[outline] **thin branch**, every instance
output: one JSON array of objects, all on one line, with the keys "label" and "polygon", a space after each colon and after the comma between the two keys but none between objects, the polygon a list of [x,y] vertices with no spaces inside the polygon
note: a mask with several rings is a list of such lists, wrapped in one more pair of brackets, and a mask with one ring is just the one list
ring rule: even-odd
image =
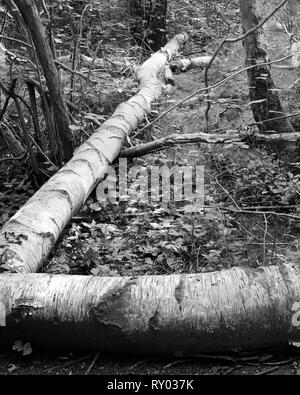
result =
[{"label": "thin branch", "polygon": [[215,177],[215,181],[219,187],[223,190],[230,199],[237,209],[238,210],[240,211],[240,208],[234,199],[223,185],[219,183],[218,179],[216,178]]},{"label": "thin branch", "polygon": [[[24,98],[23,97],[19,95],[14,92],[13,93],[13,94],[16,98],[20,100],[30,113],[30,114],[33,118],[33,114],[31,108]],[[4,91],[6,95],[9,95],[9,89],[5,87],[3,83],[2,83],[0,79],[0,88]]]},{"label": "thin branch", "polygon": [[263,216],[267,215],[271,215],[281,217],[285,217],[290,219],[299,220],[300,220],[300,216],[295,215],[291,214],[283,213],[279,213],[272,211],[263,211],[245,210],[241,209],[243,208],[235,209],[224,207],[217,207],[220,209],[224,211],[226,211],[238,214],[250,214],[263,215]]},{"label": "thin branch", "polygon": [[79,358],[75,360],[73,360],[66,362],[60,364],[53,367],[50,367],[40,371],[39,373],[42,374],[50,373],[52,371],[56,369],[59,369],[68,367],[84,361],[92,357],[93,355],[94,354],[89,354],[89,355]]},{"label": "thin branch", "polygon": [[57,130],[59,131],[58,136],[62,146],[60,151],[63,151],[65,161],[69,160],[72,156],[73,152],[73,144],[71,132],[69,128],[69,122],[68,115],[61,89],[61,86],[57,69],[55,65],[50,46],[45,36],[43,26],[35,2],[26,2],[19,0],[14,0],[30,32],[35,49],[46,80],[54,111],[56,124],[58,126]]},{"label": "thin branch", "polygon": [[[75,74],[86,80],[88,80],[96,85],[97,81],[93,80],[89,80],[91,79],[80,72],[76,70],[72,70],[72,69],[65,65],[61,62],[55,59],[54,60],[55,64],[57,65],[66,71],[67,71],[72,74]],[[0,39],[3,39],[18,43],[32,50],[33,48],[33,46],[21,40],[6,36],[2,35],[0,35]]]},{"label": "thin branch", "polygon": [[0,37],[0,39],[4,39],[9,41],[18,43],[26,47],[27,48],[32,49],[32,46],[26,42],[12,37],[6,36],[1,34]]},{"label": "thin branch", "polygon": [[122,150],[121,157],[133,158],[142,156],[167,149],[171,147],[178,146],[182,144],[193,144],[197,143],[216,144],[231,144],[254,143],[254,142],[266,144],[280,144],[283,142],[289,143],[296,142],[300,139],[300,133],[295,132],[293,133],[277,133],[276,131],[265,134],[259,133],[255,134],[247,133],[241,135],[237,129],[229,133],[202,133],[180,134],[175,134],[153,141]]},{"label": "thin branch", "polygon": [[55,165],[50,159],[43,151],[37,142],[35,141],[33,137],[29,135],[29,137],[40,153],[57,171],[59,169],[58,166]]},{"label": "thin branch", "polygon": [[14,91],[16,84],[16,79],[13,79],[10,86],[6,92],[7,93],[7,97],[4,104],[0,114],[0,121],[1,121],[6,111],[10,100],[14,92]]},{"label": "thin branch", "polygon": [[4,162],[14,160],[19,161],[17,160],[22,160],[27,156],[27,152],[26,151],[23,155],[16,157],[13,156],[9,157],[1,158],[0,160],[0,164]]},{"label": "thin branch", "polygon": [[263,264],[265,264],[266,260],[266,242],[268,231],[268,223],[266,215],[266,213],[263,214],[265,225],[264,233],[263,244]]},{"label": "thin branch", "polygon": [[1,28],[0,34],[2,35],[2,34],[4,30],[7,18],[8,10],[9,9],[6,9],[3,21]]},{"label": "thin branch", "polygon": [[37,161],[32,149],[30,142],[30,138],[29,135],[24,118],[20,104],[18,99],[14,93],[12,97],[15,103],[18,114],[20,125],[22,129],[24,137],[27,147],[28,151],[31,161],[33,170],[36,176],[38,177],[40,173]]},{"label": "thin branch", "polygon": [[175,146],[182,144],[202,143],[225,144],[236,142],[241,142],[241,140],[238,132],[235,134],[211,134],[203,133],[181,134],[175,134],[150,142],[142,144],[137,146],[124,149],[121,153],[121,157],[125,157],[130,158],[139,157],[151,153],[159,151]]},{"label": "thin branch", "polygon": [[87,76],[86,76],[80,72],[76,70],[73,70],[59,61],[55,60],[54,61],[56,65],[57,65],[66,71],[70,72],[69,73],[77,75],[84,79],[89,81],[90,82],[94,84],[97,84],[97,81],[93,80],[92,80]]},{"label": "thin branch", "polygon": [[[263,123],[267,123],[273,121],[284,119],[292,118],[298,116],[300,116],[300,112],[296,112],[296,113],[284,115],[284,116],[277,117],[270,119],[260,121],[251,123],[246,126],[254,126]],[[269,134],[269,131],[268,132]]]},{"label": "thin branch", "polygon": [[85,375],[89,375],[89,374],[93,368],[99,357],[100,353],[98,351],[95,356],[88,369],[86,370]]}]

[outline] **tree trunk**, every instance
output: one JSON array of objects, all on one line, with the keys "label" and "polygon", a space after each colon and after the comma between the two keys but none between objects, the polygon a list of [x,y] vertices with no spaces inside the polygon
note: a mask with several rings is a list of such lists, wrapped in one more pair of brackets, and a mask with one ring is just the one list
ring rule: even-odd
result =
[{"label": "tree trunk", "polygon": [[63,229],[72,217],[80,208],[99,181],[103,179],[110,164],[118,157],[126,137],[138,124],[150,110],[151,103],[159,97],[163,90],[163,86],[157,77],[163,72],[166,65],[178,51],[181,46],[187,39],[187,34],[178,34],[162,50],[156,53],[140,67],[136,74],[140,83],[138,93],[126,102],[118,106],[112,117],[102,124],[90,138],[77,149],[72,159],[39,190],[8,222],[0,232],[0,270],[5,270],[17,272],[33,272],[37,271],[55,243]]},{"label": "tree trunk", "polygon": [[14,0],[29,30],[38,55],[38,58],[41,64],[47,84],[49,90],[49,94],[52,102],[56,125],[57,135],[61,140],[62,144],[62,150],[64,154],[63,160],[66,161],[72,157],[73,149],[72,136],[69,127],[69,122],[68,115],[64,99],[62,93],[59,78],[50,47],[43,28],[37,8],[33,0]]},{"label": "tree trunk", "polygon": [[167,0],[130,0],[131,32],[134,44],[137,44],[148,50],[155,52],[165,45],[166,41],[166,24]]},{"label": "tree trunk", "polygon": [[[262,27],[245,38],[243,42],[246,58],[246,66],[258,65],[259,66],[248,71],[248,76],[251,105],[255,121],[258,122],[258,126],[261,132],[265,132],[269,130],[274,130],[278,132],[293,132],[293,127],[288,119],[274,120],[272,119],[283,116],[284,112],[280,101],[279,96],[271,76],[271,65],[259,65],[269,61],[266,51],[265,39]],[[244,33],[254,28],[262,21],[258,4],[258,0],[240,0],[241,21]]]},{"label": "tree trunk", "polygon": [[198,57],[182,59],[181,59],[171,63],[170,67],[172,71],[183,72],[187,71],[193,68],[197,68],[202,69],[206,67],[209,63],[210,62],[212,57],[210,56],[200,56]]},{"label": "tree trunk", "polygon": [[38,347],[61,348],[71,350],[88,350],[157,355],[162,354],[171,354],[175,355],[220,352],[242,351],[279,346],[286,346],[291,342],[299,342],[300,279],[300,268],[298,263],[272,266],[257,269],[249,268],[237,268],[211,273],[187,275],[124,277],[107,278],[92,276],[79,276],[36,274],[0,274],[0,346],[11,346],[16,339],[31,343],[34,348]]}]

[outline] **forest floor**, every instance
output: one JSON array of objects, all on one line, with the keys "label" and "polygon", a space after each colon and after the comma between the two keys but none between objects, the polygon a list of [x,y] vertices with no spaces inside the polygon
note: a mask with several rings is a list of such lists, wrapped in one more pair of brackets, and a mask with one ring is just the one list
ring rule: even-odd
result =
[{"label": "forest floor", "polygon": [[[279,262],[287,249],[298,251],[299,223],[286,218],[285,213],[299,215],[298,164],[290,165],[291,157],[269,153],[264,147],[247,147],[243,146],[218,147],[199,144],[173,148],[135,160],[133,164],[145,166],[158,165],[205,165],[205,203],[214,208],[193,216],[186,209],[190,202],[163,205],[150,203],[141,205],[137,200],[120,206],[109,204],[103,207],[97,201],[97,197],[94,193],[63,233],[60,240],[43,268],[43,273],[88,274],[104,276],[123,276],[180,273],[197,273],[227,269],[235,265],[262,266]],[[240,355],[170,357],[166,358],[99,354],[57,353],[42,353],[33,346],[33,352],[25,357],[16,351],[4,351],[0,353],[0,375],[24,375],[118,374],[226,375],[243,374],[300,374],[300,354],[297,350],[260,352]],[[249,101],[246,74],[242,73],[216,90],[212,94],[211,129],[236,130],[253,122]],[[199,98],[177,108],[131,141],[136,144],[176,133],[194,133],[205,130],[205,119],[206,101]],[[0,164],[0,175],[3,187],[0,193],[0,225],[4,223],[20,205],[26,202],[33,189],[20,169],[13,166],[8,169],[5,163]],[[159,114],[203,86],[203,70],[192,70],[175,76],[176,84],[173,91],[159,100],[149,118],[150,123]],[[297,78],[297,72],[274,68],[273,75],[276,85],[282,89],[281,96],[287,113],[298,109],[297,86],[288,89]],[[227,57],[223,54],[220,63],[212,68],[210,82],[217,82],[244,65],[243,52],[238,48]],[[279,215],[257,215],[241,213],[223,213],[222,208],[235,208],[280,206]],[[129,95],[133,94],[135,86],[128,80]],[[125,98],[116,94],[116,105]]]}]

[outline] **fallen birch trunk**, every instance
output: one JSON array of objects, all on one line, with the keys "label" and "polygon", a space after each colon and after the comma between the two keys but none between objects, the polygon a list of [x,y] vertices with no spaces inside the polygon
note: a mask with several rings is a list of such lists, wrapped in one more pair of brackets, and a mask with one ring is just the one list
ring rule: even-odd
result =
[{"label": "fallen birch trunk", "polygon": [[227,133],[214,133],[210,134],[204,133],[180,134],[174,134],[160,139],[122,150],[121,155],[122,157],[133,158],[138,157],[166,149],[182,144],[193,144],[197,143],[218,144],[240,144],[249,141],[267,144],[279,144],[296,143],[300,138],[300,133],[286,133],[268,132],[268,134],[252,134],[241,136],[237,130],[232,130]]},{"label": "fallen birch trunk", "polygon": [[185,275],[127,277],[105,277],[34,274],[0,274],[0,346],[11,346],[15,340],[30,342],[33,348],[42,347],[60,348],[72,350],[87,350],[149,354],[170,354],[174,355],[237,351],[282,346],[298,341],[299,337],[300,284],[299,280],[300,270],[299,264],[290,263],[279,266],[270,266],[257,269],[249,268],[236,268],[212,273]]},{"label": "fallen birch trunk", "polygon": [[77,212],[99,181],[104,177],[109,166],[119,155],[125,139],[150,110],[151,103],[156,100],[163,93],[163,84],[159,81],[160,74],[164,75],[166,65],[178,52],[182,44],[186,42],[188,38],[186,34],[177,34],[166,46],[156,53],[138,69],[137,76],[139,83],[139,91],[132,98],[118,106],[112,117],[103,123],[89,139],[76,150],[72,159],[41,188],[5,225],[0,233],[0,270],[16,272],[37,272],[54,245],[62,231],[73,215]]},{"label": "fallen birch trunk", "polygon": [[183,59],[173,62],[170,63],[170,67],[172,71],[179,71],[184,72],[190,69],[195,68],[205,68],[209,63],[211,59],[211,56],[201,56],[199,57],[198,57]]}]

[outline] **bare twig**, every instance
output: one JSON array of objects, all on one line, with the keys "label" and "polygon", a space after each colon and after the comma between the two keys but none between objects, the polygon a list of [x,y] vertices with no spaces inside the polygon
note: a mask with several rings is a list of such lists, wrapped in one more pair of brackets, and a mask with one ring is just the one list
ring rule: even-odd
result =
[{"label": "bare twig", "polygon": [[16,161],[25,159],[26,155],[27,157],[27,152],[24,153],[26,154],[16,157],[13,156],[9,157],[1,158],[0,161],[0,165],[2,162],[13,161],[11,160]]},{"label": "bare twig", "polygon": [[3,23],[2,24],[0,33],[2,36],[2,34],[4,30],[7,18],[8,10],[9,9],[6,9],[5,14],[3,19]]},{"label": "bare twig", "polygon": [[[210,60],[205,69],[205,76],[204,74],[205,85],[208,89],[209,82],[208,84],[208,73],[211,66],[218,54],[221,50],[223,47],[225,43],[235,43],[243,40],[247,37],[252,34],[263,26],[276,12],[286,4],[288,0],[284,0],[265,18],[257,25],[242,35],[238,37],[232,38],[226,38],[221,42],[216,50],[212,56],[211,60]],[[207,102],[207,107],[205,115],[206,119],[207,126],[208,128],[208,115],[210,110],[211,104],[209,99]],[[209,92],[209,90],[207,90],[207,95]]]},{"label": "bare twig", "polygon": [[8,40],[9,41],[18,43],[22,45],[27,48],[32,49],[32,46],[26,42],[22,40],[21,40],[11,37],[4,35],[1,34],[0,37],[0,39]]},{"label": "bare twig", "polygon": [[154,357],[150,357],[146,358],[135,363],[128,368],[129,371],[132,371],[142,367],[143,366],[147,363],[153,361],[154,359]]},{"label": "bare twig", "polygon": [[[73,70],[61,62],[55,59],[54,60],[55,64],[65,70],[72,74],[75,74],[86,80],[88,80],[96,85],[97,81],[91,80],[90,79],[90,78],[86,76],[82,73],[76,70]],[[14,38],[2,35],[0,35],[0,39],[3,39],[18,43],[32,50],[34,48],[32,44],[29,44],[24,41]]]},{"label": "bare twig", "polygon": [[266,216],[267,215],[272,215],[280,217],[284,217],[297,220],[300,220],[300,216],[294,215],[293,214],[279,213],[272,211],[258,211],[244,210],[240,208],[237,210],[225,207],[221,207],[220,209],[224,211],[228,211],[230,212],[240,214],[238,213],[245,214],[254,214]]},{"label": "bare twig", "polygon": [[[73,69],[75,73],[77,69],[77,60],[80,42],[81,41],[83,26],[83,18],[86,11],[89,6],[87,3],[82,12],[79,23],[79,32],[75,39],[74,46],[72,62],[72,71]],[[70,97],[72,102],[72,94],[74,87],[75,80],[74,77],[74,73],[72,73],[71,76],[71,95]]]},{"label": "bare twig", "polygon": [[47,161],[48,162],[57,170],[59,169],[50,159],[43,151],[36,141],[35,141],[33,137],[29,135],[30,138],[33,143],[36,147],[40,153]]},{"label": "bare twig", "polygon": [[90,82],[94,84],[97,84],[97,81],[93,80],[90,79],[89,76],[86,76],[82,73],[76,70],[73,70],[59,61],[55,60],[54,61],[56,65],[57,65],[66,71],[70,72],[69,73],[77,75],[84,79],[89,81]]},{"label": "bare twig", "polygon": [[33,118],[33,122],[35,131],[36,141],[40,144],[41,144],[41,140],[40,142],[41,137],[41,133],[39,121],[37,105],[35,92],[35,88],[33,84],[29,82],[27,82],[27,86],[29,95],[29,98],[32,110]]},{"label": "bare twig", "polygon": [[265,225],[264,233],[263,244],[263,264],[265,264],[266,260],[266,240],[268,232],[268,222],[267,220],[266,213],[263,214]]},{"label": "bare twig", "polygon": [[239,212],[240,210],[240,208],[236,202],[224,186],[220,184],[217,178],[215,178],[215,181],[218,186],[223,190],[230,199],[234,205],[235,205]]},{"label": "bare twig", "polygon": [[49,373],[54,370],[57,369],[65,368],[66,367],[77,364],[77,363],[82,362],[92,357],[93,355],[94,354],[90,354],[88,355],[78,359],[74,360],[59,364],[53,367],[48,368],[41,371],[39,372],[42,373]]},{"label": "bare twig", "polygon": [[[295,112],[297,113],[290,114],[286,114],[286,115],[274,118],[260,121],[248,124],[247,126],[252,126],[256,125],[270,122],[285,119],[292,118],[298,116],[300,116],[300,112]],[[269,134],[269,131],[268,132]]]},{"label": "bare twig", "polygon": [[279,367],[273,367],[268,369],[267,369],[256,374],[257,375],[265,375],[273,372],[279,369],[277,368]]},{"label": "bare twig", "polygon": [[55,122],[59,125],[57,139],[62,143],[60,149],[64,156],[65,161],[72,157],[73,151],[73,146],[72,135],[69,126],[69,121],[64,99],[62,94],[60,81],[49,44],[45,38],[43,26],[35,2],[26,3],[20,0],[14,0],[31,34],[33,43],[38,57],[39,63],[43,71],[45,79],[47,83],[55,117]]}]

